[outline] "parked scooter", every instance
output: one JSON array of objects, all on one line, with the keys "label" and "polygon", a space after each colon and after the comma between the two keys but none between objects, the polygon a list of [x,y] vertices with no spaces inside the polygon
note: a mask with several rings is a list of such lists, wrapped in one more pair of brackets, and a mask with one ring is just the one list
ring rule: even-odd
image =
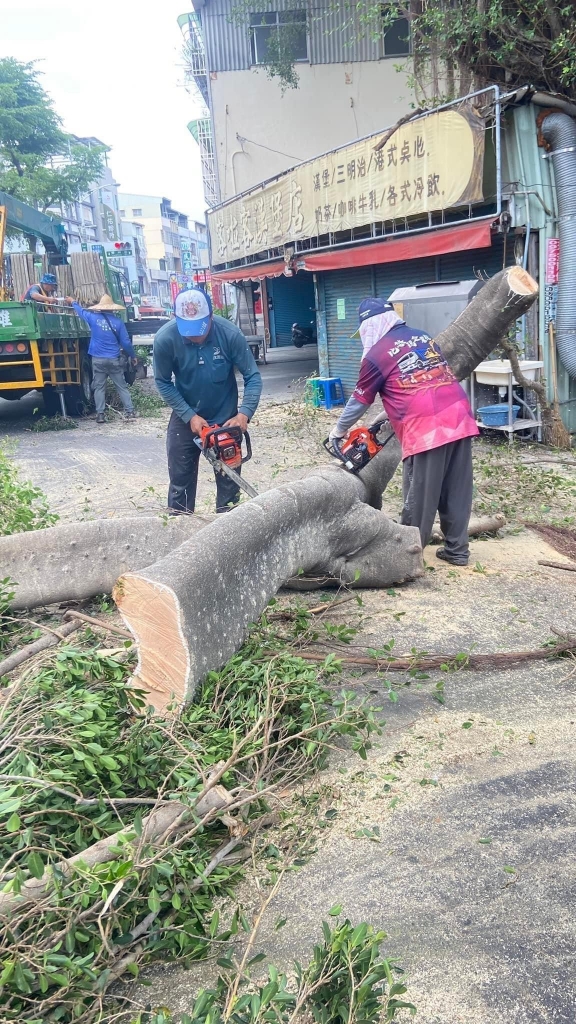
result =
[{"label": "parked scooter", "polygon": [[310,326],[303,326],[297,323],[292,324],[292,342],[296,348],[300,348],[307,344],[316,344],[317,340],[316,325],[314,321],[310,321]]}]

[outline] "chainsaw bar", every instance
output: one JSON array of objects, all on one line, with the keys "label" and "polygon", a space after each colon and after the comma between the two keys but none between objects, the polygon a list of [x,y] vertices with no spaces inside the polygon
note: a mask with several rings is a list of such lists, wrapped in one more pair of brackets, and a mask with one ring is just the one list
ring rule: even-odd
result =
[{"label": "chainsaw bar", "polygon": [[194,439],[199,448],[216,471],[228,476],[232,480],[251,497],[259,496],[257,490],[240,476],[237,472],[231,469],[217,457],[210,448],[204,448],[201,439],[196,437]]}]

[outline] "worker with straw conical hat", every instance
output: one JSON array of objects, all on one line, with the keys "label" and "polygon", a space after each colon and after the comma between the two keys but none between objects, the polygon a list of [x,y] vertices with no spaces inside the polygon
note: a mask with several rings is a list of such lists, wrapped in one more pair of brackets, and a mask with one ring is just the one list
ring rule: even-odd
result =
[{"label": "worker with straw conical hat", "polygon": [[135,413],[130,392],[125,380],[122,354],[126,353],[135,365],[138,360],[124,322],[115,314],[125,309],[122,305],[116,304],[110,295],[104,293],[98,303],[86,309],[69,297],[66,301],[81,318],[90,326],[91,336],[88,352],[92,359],[93,380],[92,385],[95,401],[97,423],[105,423],[105,391],[107,377],[111,379],[119,394],[127,418],[135,418]]}]

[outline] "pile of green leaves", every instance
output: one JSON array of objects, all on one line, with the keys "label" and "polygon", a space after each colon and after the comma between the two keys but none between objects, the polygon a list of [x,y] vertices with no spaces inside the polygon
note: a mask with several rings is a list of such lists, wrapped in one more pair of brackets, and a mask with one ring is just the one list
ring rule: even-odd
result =
[{"label": "pile of green leaves", "polygon": [[[403,973],[393,959],[381,959],[380,947],[387,935],[364,922],[354,927],[348,919],[336,924],[326,922],[322,924],[323,941],[315,946],[311,962],[305,968],[298,962],[294,964],[294,981],[290,980],[273,965],[268,966],[268,978],[264,984],[253,984],[247,974],[241,992],[236,989],[234,975],[227,973],[220,975],[216,987],[199,992],[191,1013],[179,1016],[180,1024],[258,1024],[293,1024],[312,1020],[318,1024],[373,1024],[395,1020],[399,1010],[406,1009],[414,1016],[416,1007],[401,998],[407,990],[405,984],[394,977]],[[168,1024],[170,1017],[163,1012],[141,1015],[134,1019],[134,1024]],[[258,953],[251,962],[258,962],[265,957]],[[333,908],[330,914],[339,913],[340,908]]]},{"label": "pile of green leaves", "polygon": [[40,529],[53,525],[60,518],[49,510],[47,500],[41,489],[20,480],[15,465],[9,458],[5,450],[0,447],[0,536]]},{"label": "pile of green leaves", "polygon": [[[156,391],[151,389],[149,384],[137,380],[129,389],[134,408],[140,417],[147,418],[158,417],[167,407]],[[119,396],[111,381],[107,381],[106,390],[106,403],[112,410],[121,411],[123,407]]]},{"label": "pile of green leaves", "polygon": [[30,428],[31,432],[42,432],[57,431],[77,429],[78,425],[72,417],[64,417],[58,414],[52,417],[46,416],[42,416],[35,418]]},{"label": "pile of green leaves", "polygon": [[[372,712],[346,693],[335,699],[318,677],[318,669],[284,651],[264,625],[229,663],[206,678],[197,702],[167,721],[144,710],[142,696],[127,685],[128,665],[89,649],[65,647],[35,677],[9,691],[0,719],[0,845],[5,862],[0,884],[16,894],[29,877],[40,878],[48,865],[82,852],[97,840],[127,828],[111,862],[78,869],[70,880],[56,873],[57,891],[40,910],[23,908],[11,921],[2,920],[0,978],[5,1021],[90,1021],[119,967],[138,973],[140,964],[154,958],[190,960],[205,955],[212,939],[226,940],[209,918],[213,897],[227,892],[239,869],[223,864],[203,877],[215,850],[228,838],[220,821],[200,827],[191,814],[191,829],[165,846],[147,848],[142,842],[142,819],[159,797],[192,804],[203,788],[203,778],[214,764],[232,759],[221,781],[231,792],[253,792],[240,812],[248,829],[268,807],[264,798],[271,785],[291,783],[324,760],[327,747],[344,735],[363,753],[377,725]],[[124,800],[148,800],[150,806],[124,805]]]}]

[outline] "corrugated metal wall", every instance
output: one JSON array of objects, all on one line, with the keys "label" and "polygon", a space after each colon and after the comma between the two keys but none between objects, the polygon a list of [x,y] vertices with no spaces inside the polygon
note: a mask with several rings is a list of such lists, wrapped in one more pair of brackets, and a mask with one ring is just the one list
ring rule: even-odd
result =
[{"label": "corrugated metal wall", "polygon": [[[348,398],[356,383],[362,355],[362,347],[359,339],[351,339],[351,335],[357,330],[358,324],[357,308],[362,298],[373,294],[373,275],[372,268],[358,268],[348,270],[334,271],[324,274],[328,356],[330,375],[341,378]],[[344,301],[345,319],[338,319],[338,299]],[[342,313],[342,302],[339,309]]]},{"label": "corrugated metal wall", "polygon": [[277,346],[292,345],[291,335],[293,322],[297,322],[304,326],[309,326],[315,319],[315,302],[313,278],[311,274],[305,271],[300,271],[296,276],[289,278],[282,276],[268,280],[267,289],[273,304],[271,319],[272,345]]},{"label": "corrugated metal wall", "polygon": [[379,265],[375,267],[376,288],[376,295],[386,299],[396,288],[422,284],[436,280],[436,273],[435,260],[432,256],[422,259]]},{"label": "corrugated metal wall", "polygon": [[[326,315],[328,356],[330,375],[342,378],[347,398],[351,394],[356,382],[362,354],[361,341],[350,338],[358,326],[357,307],[362,299],[373,294],[386,299],[396,288],[441,281],[470,280],[479,274],[491,276],[503,268],[503,240],[498,236],[491,247],[448,254],[443,256],[376,265],[372,268],[360,268],[327,272],[323,274]],[[338,320],[338,298],[345,300],[345,320]],[[512,242],[507,245],[507,265],[514,263]]]},{"label": "corrugated metal wall", "polygon": [[[342,3],[338,6],[317,4],[308,8],[309,53],[310,64],[369,61],[378,60],[383,56],[383,40],[381,28],[376,17],[373,24],[364,24],[359,21],[357,10],[347,3]],[[297,6],[297,0],[292,0],[291,6]]]},{"label": "corrugated metal wall", "polygon": [[201,22],[206,52],[208,71],[213,72],[247,69],[251,63],[249,31],[245,24],[236,24],[231,21],[232,0],[210,0],[201,12]]},{"label": "corrugated metal wall", "polygon": [[[378,27],[358,23],[357,11],[352,11],[350,5],[342,2],[338,9],[331,4],[316,3],[312,5],[304,0],[273,0],[269,3],[257,5],[260,12],[307,9],[308,22],[309,58],[311,64],[368,61],[380,59],[383,55],[382,37]],[[210,0],[201,12],[201,21],[209,71],[215,72],[248,69],[251,65],[251,56],[249,30],[245,20],[241,25],[231,21],[231,12],[234,6],[234,0]],[[347,28],[351,18],[353,23]]]}]

